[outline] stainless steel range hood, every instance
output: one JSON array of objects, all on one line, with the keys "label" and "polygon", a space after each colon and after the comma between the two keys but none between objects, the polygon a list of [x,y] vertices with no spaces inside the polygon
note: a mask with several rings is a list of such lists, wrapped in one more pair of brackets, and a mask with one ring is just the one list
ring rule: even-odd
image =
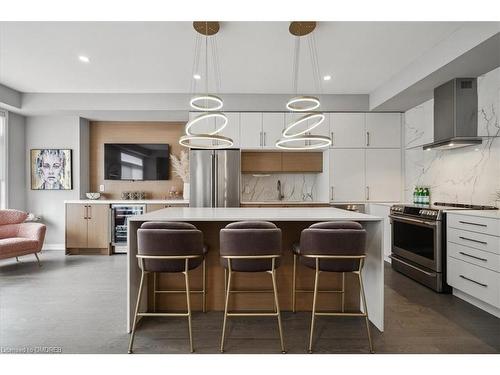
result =
[{"label": "stainless steel range hood", "polygon": [[478,111],[477,82],[477,78],[456,78],[434,89],[434,142],[423,146],[423,149],[428,150],[433,149],[446,150],[481,144],[482,140],[477,134],[478,123],[477,118]]}]

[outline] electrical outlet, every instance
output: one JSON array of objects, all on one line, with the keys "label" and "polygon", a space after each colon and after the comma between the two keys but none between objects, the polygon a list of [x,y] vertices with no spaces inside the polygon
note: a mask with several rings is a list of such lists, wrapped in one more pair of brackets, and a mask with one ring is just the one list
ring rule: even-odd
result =
[{"label": "electrical outlet", "polygon": [[105,191],[105,187],[102,183],[100,186],[99,184],[99,192],[104,192]]}]

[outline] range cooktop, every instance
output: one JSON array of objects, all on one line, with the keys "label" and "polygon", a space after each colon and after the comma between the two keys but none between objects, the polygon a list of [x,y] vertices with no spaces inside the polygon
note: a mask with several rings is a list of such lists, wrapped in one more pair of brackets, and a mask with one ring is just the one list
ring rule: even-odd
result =
[{"label": "range cooktop", "polygon": [[455,203],[435,202],[429,205],[415,204],[396,204],[391,207],[391,214],[401,216],[418,217],[433,220],[440,220],[442,217],[443,211],[456,210],[496,210],[499,208],[492,206],[478,205]]}]

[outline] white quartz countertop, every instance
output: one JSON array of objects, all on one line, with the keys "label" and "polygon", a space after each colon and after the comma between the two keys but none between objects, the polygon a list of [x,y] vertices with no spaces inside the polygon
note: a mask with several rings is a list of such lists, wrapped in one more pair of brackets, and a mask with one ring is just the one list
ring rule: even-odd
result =
[{"label": "white quartz countertop", "polygon": [[330,205],[330,202],[326,201],[287,201],[281,200],[283,201],[241,201],[240,204],[251,205],[267,205],[265,204],[272,205],[300,205],[321,204]]},{"label": "white quartz countertop", "polygon": [[244,208],[191,208],[173,207],[174,208],[162,209],[146,214],[129,217],[129,221],[228,221],[251,220],[284,221],[339,221],[343,220],[362,221],[383,221],[381,217],[358,213],[335,208],[322,207],[272,208],[253,208],[248,207]]},{"label": "white quartz countertop", "polygon": [[450,214],[463,215],[467,216],[471,216],[487,218],[499,219],[500,221],[500,210],[460,210],[458,211],[452,210],[448,211],[444,211]]},{"label": "white quartz countertop", "polygon": [[71,204],[189,204],[189,200],[173,199],[175,200],[115,200],[107,199],[87,200],[81,199],[83,200],[65,200],[64,203]]}]

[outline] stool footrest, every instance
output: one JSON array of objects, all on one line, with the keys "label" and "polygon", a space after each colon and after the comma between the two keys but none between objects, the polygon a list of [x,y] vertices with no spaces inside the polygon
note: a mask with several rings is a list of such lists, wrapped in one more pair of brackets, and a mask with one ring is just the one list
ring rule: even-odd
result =
[{"label": "stool footrest", "polygon": [[360,312],[316,312],[315,315],[320,316],[348,316],[365,317],[368,315],[367,314]]},{"label": "stool footrest", "polygon": [[274,293],[274,291],[272,290],[230,290],[229,293]]},{"label": "stool footrest", "polygon": [[170,312],[172,313],[138,313],[137,316],[170,316],[185,317],[189,316],[189,313],[176,313]]},{"label": "stool footrest", "polygon": [[[317,293],[344,293],[344,291],[342,290],[318,290]],[[314,290],[297,290],[294,292],[299,293],[314,293]]]},{"label": "stool footrest", "polygon": [[240,317],[261,316],[278,316],[278,313],[274,312],[256,312],[254,313],[227,313],[227,316],[230,317]]},{"label": "stool footrest", "polygon": [[[186,292],[186,290],[155,290],[154,293],[161,294],[178,294],[180,293],[185,294]],[[198,294],[200,293],[204,293],[204,291],[202,290],[190,290],[190,294],[194,294],[194,293]]]}]

